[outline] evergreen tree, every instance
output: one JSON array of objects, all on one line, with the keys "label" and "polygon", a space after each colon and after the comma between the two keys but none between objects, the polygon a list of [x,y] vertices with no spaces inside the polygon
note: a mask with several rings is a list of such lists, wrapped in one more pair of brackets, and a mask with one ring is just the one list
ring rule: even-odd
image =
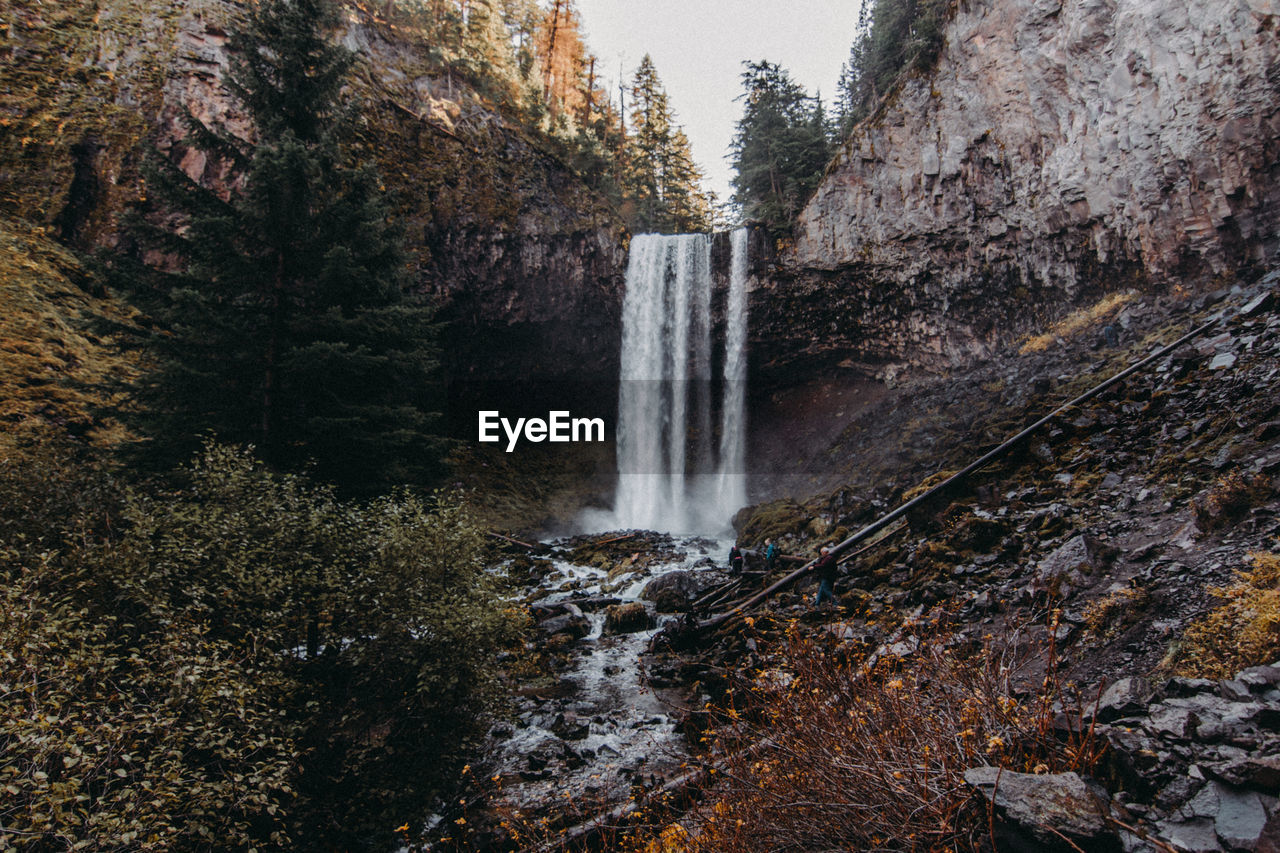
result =
[{"label": "evergreen tree", "polygon": [[818,185],[831,154],[832,144],[821,99],[809,96],[781,66],[764,61],[745,63],[743,100],[744,108],[733,142],[735,200],[746,217],[764,222],[774,234],[789,234],[793,221]]},{"label": "evergreen tree", "polygon": [[163,207],[149,218],[177,214],[182,228],[145,227],[144,240],[177,256],[183,271],[142,277],[134,288],[162,329],[152,339],[160,365],[137,389],[148,454],[165,466],[188,456],[206,430],[228,441],[253,443],[269,464],[294,469],[314,461],[319,475],[353,492],[372,492],[396,483],[425,482],[437,459],[430,406],[435,366],[429,309],[401,296],[407,267],[400,234],[390,217],[373,167],[345,164],[340,142],[351,117],[340,108],[339,92],[353,58],[349,51],[330,43],[325,32],[338,22],[332,0],[261,0],[232,39],[233,63],[226,84],[254,122],[256,140],[252,145],[192,119],[188,139],[175,155],[195,150],[230,167],[229,191],[222,194],[191,179],[167,159],[152,163],[151,182]]},{"label": "evergreen tree", "polygon": [[636,72],[630,89],[632,104],[622,187],[632,229],[640,231],[692,231],[709,229],[711,220],[711,200],[701,188],[702,175],[693,159],[687,136],[676,124],[668,96],[647,53]]},{"label": "evergreen tree", "polygon": [[943,43],[943,32],[951,0],[869,0],[861,6],[858,35],[851,49],[849,58],[842,68],[840,83],[839,112],[842,132],[847,133],[855,123],[868,115],[883,96],[895,85],[901,74],[912,71],[927,71],[934,65]]}]

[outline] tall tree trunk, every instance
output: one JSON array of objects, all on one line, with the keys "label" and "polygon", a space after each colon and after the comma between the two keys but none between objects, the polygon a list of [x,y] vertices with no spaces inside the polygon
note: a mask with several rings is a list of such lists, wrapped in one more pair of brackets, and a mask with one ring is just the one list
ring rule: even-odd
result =
[{"label": "tall tree trunk", "polygon": [[544,83],[544,99],[549,108],[553,107],[554,103],[551,84],[553,64],[555,60],[556,44],[560,25],[559,20],[562,0],[554,0],[552,20],[548,40],[548,47],[543,69]]}]

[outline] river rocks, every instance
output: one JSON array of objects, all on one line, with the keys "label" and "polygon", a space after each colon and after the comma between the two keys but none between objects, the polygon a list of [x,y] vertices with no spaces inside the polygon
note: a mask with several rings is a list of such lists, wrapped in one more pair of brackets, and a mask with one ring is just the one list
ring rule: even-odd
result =
[{"label": "river rocks", "polygon": [[580,614],[565,613],[566,614],[548,619],[538,623],[539,630],[550,635],[564,634],[576,639],[587,636],[590,632],[590,622]]},{"label": "river rocks", "polygon": [[708,576],[706,572],[689,570],[666,573],[648,582],[639,596],[644,600],[651,601],[659,612],[680,612],[688,610],[694,601],[711,586],[716,576]]},{"label": "river rocks", "polygon": [[631,602],[623,604],[606,607],[604,629],[607,633],[616,634],[632,633],[647,630],[653,626],[652,620],[643,604],[639,602]]}]

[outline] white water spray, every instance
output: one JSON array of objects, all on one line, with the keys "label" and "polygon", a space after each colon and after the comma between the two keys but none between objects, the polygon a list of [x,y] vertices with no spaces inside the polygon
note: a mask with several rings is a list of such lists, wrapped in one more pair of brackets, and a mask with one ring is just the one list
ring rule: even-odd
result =
[{"label": "white water spray", "polygon": [[738,229],[731,233],[731,264],[729,290],[726,308],[726,335],[719,475],[717,485],[716,505],[732,514],[746,503],[745,467],[746,437],[746,405],[747,360],[746,349],[747,317],[747,230]]},{"label": "white water spray", "polygon": [[707,235],[640,235],[632,240],[624,300],[618,428],[618,485],[613,523],[617,526],[677,532],[713,533],[725,530],[733,513],[745,503],[746,369],[746,230],[733,232],[730,285],[726,310],[726,331],[719,453],[711,459],[711,238]]}]

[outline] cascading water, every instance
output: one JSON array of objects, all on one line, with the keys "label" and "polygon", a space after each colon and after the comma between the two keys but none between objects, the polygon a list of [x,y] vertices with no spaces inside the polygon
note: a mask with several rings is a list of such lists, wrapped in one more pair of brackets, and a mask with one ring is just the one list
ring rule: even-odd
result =
[{"label": "cascading water", "polygon": [[746,230],[733,232],[730,284],[726,308],[726,329],[719,453],[711,459],[711,237],[707,235],[639,235],[632,240],[624,301],[618,429],[618,482],[614,523],[620,526],[675,532],[719,532],[726,528],[733,512],[745,503],[746,260]]}]

